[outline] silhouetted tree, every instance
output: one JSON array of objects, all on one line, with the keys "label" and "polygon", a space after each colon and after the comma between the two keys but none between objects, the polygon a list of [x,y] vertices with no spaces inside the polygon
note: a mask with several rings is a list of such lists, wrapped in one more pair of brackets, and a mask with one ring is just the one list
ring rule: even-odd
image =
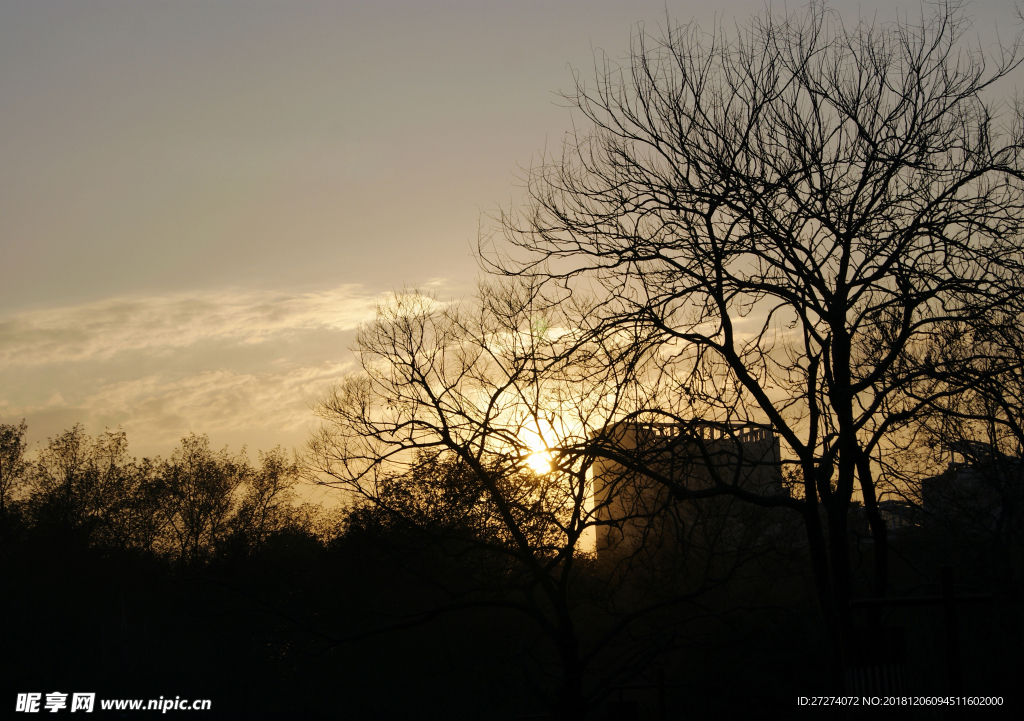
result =
[{"label": "silhouetted tree", "polygon": [[[49,438],[47,444],[39,449],[33,468],[31,505],[36,524],[42,524],[63,535],[75,534],[87,545],[94,529],[101,523],[106,503],[104,492],[112,481],[97,452],[99,444],[87,435],[80,423],[55,438]],[[116,446],[124,437],[110,439]]]},{"label": "silhouetted tree", "polygon": [[908,394],[928,402],[915,416],[913,441],[884,468],[895,496],[907,498],[918,507],[917,522],[942,530],[947,539],[974,553],[973,569],[987,567],[994,571],[993,585],[1016,597],[1024,586],[1019,555],[1024,548],[1024,331],[1020,317],[997,316],[974,326],[953,325],[935,336],[930,348],[931,362],[944,370],[908,389]]},{"label": "silhouetted tree", "polygon": [[223,542],[229,532],[231,519],[238,507],[237,493],[251,474],[251,469],[243,453],[233,457],[226,448],[216,453],[210,447],[208,437],[192,434],[183,438],[169,459],[159,464],[161,510],[169,531],[166,542],[177,560],[187,567],[192,567],[209,558]]},{"label": "silhouetted tree", "polygon": [[73,428],[52,439],[38,451],[31,475],[32,492],[28,504],[38,524],[48,525],[61,532],[77,534],[85,545],[94,544],[111,548],[152,550],[163,530],[163,521],[160,515],[160,489],[153,463],[147,459],[140,462],[128,455],[127,437],[123,431],[106,431],[95,438],[88,436],[77,423]]},{"label": "silhouetted tree", "polygon": [[5,518],[12,501],[17,499],[18,495],[27,482],[27,474],[28,464],[24,457],[26,446],[23,438],[27,428],[24,419],[19,425],[7,424],[0,424],[0,517]]},{"label": "silhouetted tree", "polygon": [[[245,456],[211,450],[205,437],[188,436],[168,460],[132,458],[125,433],[120,430],[89,436],[79,424],[40,445],[34,453],[24,448],[25,425],[3,427],[5,481],[8,494],[0,553],[1,686],[14,692],[48,677],[57,687],[80,684],[111,697],[134,694],[158,696],[157,678],[195,696],[213,696],[231,714],[296,711],[292,690],[320,673],[326,679],[339,668],[290,652],[304,640],[302,629],[273,611],[279,602],[315,617],[337,600],[323,581],[345,559],[327,556],[327,539],[338,536],[336,513],[314,506],[293,504],[296,465],[279,449],[259,455],[260,463],[250,466]],[[320,716],[338,704],[335,687],[299,702],[300,712]]]},{"label": "silhouetted tree", "polygon": [[[355,347],[362,369],[329,392],[317,410],[325,422],[310,443],[310,474],[319,473],[320,482],[344,490],[355,503],[349,523],[383,538],[403,538],[410,549],[430,545],[457,572],[447,591],[455,600],[406,613],[410,620],[431,618],[446,610],[487,607],[509,609],[529,619],[556,657],[558,685],[552,704],[562,718],[581,718],[594,703],[608,694],[610,681],[631,675],[675,642],[679,624],[669,612],[728,578],[743,558],[721,556],[717,565],[693,560],[695,545],[682,541],[673,552],[691,561],[652,575],[649,563],[600,563],[585,536],[608,524],[655,522],[673,505],[671,497],[660,498],[651,508],[612,517],[600,512],[614,501],[615,488],[595,505],[591,477],[595,454],[588,451],[610,432],[607,420],[631,402],[623,395],[639,389],[615,357],[623,346],[618,342],[580,344],[580,330],[564,324],[572,304],[548,305],[529,284],[482,288],[475,304],[445,304],[417,293],[400,294],[378,309],[377,319],[360,330]],[[579,353],[566,363],[565,349],[575,345]]]},{"label": "silhouetted tree", "polygon": [[293,489],[299,479],[299,471],[296,461],[289,461],[282,448],[278,447],[268,452],[259,452],[259,467],[246,474],[241,491],[241,498],[231,523],[233,532],[240,535],[245,541],[247,547],[254,549],[259,548],[271,533],[281,530],[295,521],[294,506],[295,495]]},{"label": "silhouetted tree", "polygon": [[[671,25],[660,39],[639,31],[626,67],[600,61],[593,85],[580,79],[567,99],[587,124],[566,140],[561,157],[532,169],[527,177],[530,206],[500,215],[509,250],[494,254],[484,238],[480,252],[490,270],[539,282],[551,297],[591,296],[594,338],[636,337],[636,361],[663,390],[648,415],[683,424],[702,419],[727,427],[738,422],[770,425],[782,439],[784,459],[801,470],[802,489],[794,498],[752,493],[723,481],[717,490],[757,504],[789,507],[803,518],[820,602],[839,662],[840,637],[852,624],[848,603],[853,593],[847,514],[856,492],[862,496],[874,543],[874,594],[884,595],[887,584],[887,530],[879,509],[874,464],[914,415],[933,399],[906,393],[922,379],[944,376],[946,385],[933,391],[949,398],[959,379],[927,352],[932,336],[954,326],[970,327],[995,313],[1019,313],[1024,279],[1020,240],[1024,231],[1024,127],[1019,109],[985,97],[988,90],[1021,64],[1019,35],[990,56],[964,43],[968,19],[955,1],[924,9],[918,21],[845,23],[822,3],[815,2],[802,11],[759,16],[731,34],[722,26],[707,34],[695,25]],[[957,360],[980,370],[987,351],[982,345]]]}]

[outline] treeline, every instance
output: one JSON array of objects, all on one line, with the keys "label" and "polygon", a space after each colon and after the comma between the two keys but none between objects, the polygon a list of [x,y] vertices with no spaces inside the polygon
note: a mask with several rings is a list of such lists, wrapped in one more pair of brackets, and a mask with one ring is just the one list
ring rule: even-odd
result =
[{"label": "treeline", "polygon": [[[1,426],[2,544],[0,551],[0,676],[6,704],[22,692],[96,692],[101,698],[209,698],[214,705],[210,718],[564,718],[565,658],[573,643],[582,662],[577,718],[732,718],[758,707],[765,718],[794,718],[793,697],[829,689],[825,629],[816,614],[806,547],[783,516],[727,513],[712,502],[687,515],[687,535],[675,546],[627,558],[559,552],[548,526],[564,522],[550,513],[551,476],[523,473],[498,479],[520,495],[510,499],[552,581],[565,585],[563,606],[537,590],[543,579],[495,522],[496,509],[479,478],[448,454],[422,454],[408,474],[380,478],[377,502],[326,508],[296,502],[301,464],[278,449],[259,454],[255,464],[243,453],[213,450],[205,436],[189,435],[165,458],[135,459],[121,430],[90,437],[78,425],[29,453],[23,424]],[[950,510],[944,518],[908,524],[893,534],[895,596],[922,592],[940,564],[952,564],[960,591],[996,591],[994,601],[958,611],[967,691],[995,693],[1019,672],[1020,601],[984,535],[948,531],[962,514]],[[909,686],[940,694],[945,684],[942,610],[899,608],[885,612],[885,624],[907,634]],[[859,587],[868,592],[869,535],[859,507],[851,509],[851,560]],[[738,547],[728,539],[743,530]]]},{"label": "treeline", "polygon": [[[0,635],[4,640],[0,676],[6,704],[22,692],[96,692],[100,698],[209,698],[214,704],[210,717],[459,718],[539,718],[563,705],[566,648],[578,642],[586,659],[585,695],[576,713],[597,718],[634,685],[647,684],[638,707],[654,715],[659,691],[674,709],[689,696],[688,709],[742,707],[792,691],[773,674],[752,672],[770,657],[807,667],[812,679],[820,637],[805,621],[806,604],[739,617],[723,613],[764,585],[759,577],[738,575],[758,554],[728,561],[735,584],[728,597],[711,593],[719,583],[687,562],[688,573],[615,570],[580,552],[569,574],[554,550],[541,553],[565,588],[565,604],[553,606],[511,539],[496,530],[493,507],[475,476],[449,456],[424,456],[410,475],[381,478],[381,502],[325,507],[296,501],[301,465],[278,448],[259,455],[255,464],[242,452],[213,449],[205,436],[188,435],[164,458],[134,458],[123,431],[108,431],[92,438],[78,425],[32,451],[26,447],[24,424],[2,426],[2,549],[0,553]],[[516,508],[540,550],[552,547],[549,511],[534,499],[552,479],[526,472],[500,481],[517,489]],[[726,704],[716,698],[740,647],[748,679]],[[779,578],[792,566],[762,558]],[[556,618],[571,614],[573,631]]]},{"label": "treeline", "polygon": [[[205,435],[188,435],[165,457],[132,457],[126,434],[118,429],[90,437],[79,424],[34,449],[26,447],[26,424],[0,426],[0,683],[3,704],[14,704],[18,693],[95,692],[98,698],[207,698],[214,704],[208,718],[391,718],[423,713],[475,719],[486,706],[494,718],[511,718],[542,707],[547,675],[522,660],[537,637],[527,622],[483,603],[449,614],[454,592],[464,594],[482,559],[449,558],[431,538],[389,521],[385,512],[298,502],[299,463],[279,448],[259,453],[254,464],[245,453],[214,449]],[[501,561],[483,562],[501,575]]]},{"label": "treeline", "polygon": [[13,710],[17,693],[94,692],[98,698],[207,698],[214,703],[210,718],[277,717],[331,707],[336,701],[325,690],[294,697],[304,678],[319,679],[310,653],[323,650],[324,644],[296,631],[302,626],[291,609],[330,608],[335,587],[320,568],[329,542],[339,532],[340,511],[296,502],[297,464],[280,447],[258,455],[255,464],[242,452],[214,449],[205,435],[188,435],[165,457],[132,457],[125,433],[117,429],[91,438],[79,424],[32,450],[25,446],[26,424],[0,426],[0,674],[5,711]]},{"label": "treeline", "polygon": [[248,552],[260,548],[272,534],[290,530],[331,536],[337,513],[329,521],[320,505],[296,504],[294,489],[299,479],[298,465],[279,447],[258,454],[258,463],[253,466],[246,454],[212,449],[207,436],[186,435],[167,458],[137,458],[130,455],[126,433],[117,429],[90,438],[79,424],[52,439],[29,457],[24,439],[25,422],[19,425],[0,425],[0,505],[5,545],[16,544],[21,535],[45,535],[88,547],[153,555],[185,567],[196,567],[226,553]]}]

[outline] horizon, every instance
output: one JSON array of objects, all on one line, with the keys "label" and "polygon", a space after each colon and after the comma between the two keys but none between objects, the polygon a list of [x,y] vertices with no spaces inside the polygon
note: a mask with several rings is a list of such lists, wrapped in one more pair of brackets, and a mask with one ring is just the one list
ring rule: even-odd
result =
[{"label": "horizon", "polygon": [[[657,34],[667,11],[674,22],[743,22],[764,8],[763,2],[731,2],[711,12],[694,3],[670,2],[477,3],[434,0],[426,3],[64,3],[11,2],[0,5],[1,106],[6,260],[0,282],[0,423],[28,422],[31,448],[79,422],[91,436],[121,426],[140,455],[165,455],[186,433],[208,434],[214,446],[301,448],[315,422],[310,406],[355,365],[350,349],[358,323],[371,317],[373,303],[398,287],[419,287],[451,299],[469,296],[481,272],[471,252],[492,211],[522,202],[517,170],[556,150],[572,119],[555,94],[571,87],[573,70],[586,79],[600,53],[621,62],[639,26]],[[1013,3],[970,7],[981,44],[991,42],[993,25],[1012,17]],[[845,19],[876,12],[883,22],[896,14],[891,6],[833,3]]]}]

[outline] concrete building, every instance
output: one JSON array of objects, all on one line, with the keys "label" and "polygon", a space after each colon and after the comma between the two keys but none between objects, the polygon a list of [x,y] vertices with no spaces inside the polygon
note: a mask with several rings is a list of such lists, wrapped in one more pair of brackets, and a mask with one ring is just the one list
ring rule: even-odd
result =
[{"label": "concrete building", "polygon": [[[781,475],[779,440],[769,427],[752,424],[722,424],[696,421],[684,424],[654,423],[621,423],[608,428],[608,441],[623,461],[601,460],[594,465],[594,498],[597,517],[604,524],[598,527],[596,548],[600,557],[626,557],[642,549],[649,555],[666,554],[686,540],[706,545],[711,533],[719,540],[731,536],[737,543],[748,529],[750,505],[729,496],[703,501],[679,500],[673,489],[702,490],[722,483],[765,495],[784,494]],[[633,469],[646,468],[661,475],[661,480]]]}]

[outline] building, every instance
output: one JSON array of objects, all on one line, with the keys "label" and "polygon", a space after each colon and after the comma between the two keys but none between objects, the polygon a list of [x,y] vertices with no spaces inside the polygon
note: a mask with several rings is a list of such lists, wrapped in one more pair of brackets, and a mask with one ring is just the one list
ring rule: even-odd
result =
[{"label": "building", "polygon": [[965,531],[989,533],[997,533],[1020,521],[1012,516],[1022,500],[1022,488],[1024,484],[1024,464],[1019,457],[1009,456],[986,443],[961,442],[948,446],[951,451],[964,457],[962,462],[951,462],[944,473],[924,480],[921,487],[924,516],[927,521],[953,523]]},{"label": "building", "polygon": [[[593,470],[595,509],[598,520],[597,553],[607,558],[629,557],[642,550],[647,555],[669,555],[682,544],[707,546],[712,537],[720,542],[731,540],[737,543],[750,530],[749,505],[729,495],[697,501],[680,499],[680,490],[698,491],[724,484],[765,495],[783,495],[779,440],[768,426],[752,424],[721,424],[698,421],[689,423],[619,423],[607,429],[606,441],[619,459],[597,461]],[[648,469],[660,478],[634,470]]]}]

